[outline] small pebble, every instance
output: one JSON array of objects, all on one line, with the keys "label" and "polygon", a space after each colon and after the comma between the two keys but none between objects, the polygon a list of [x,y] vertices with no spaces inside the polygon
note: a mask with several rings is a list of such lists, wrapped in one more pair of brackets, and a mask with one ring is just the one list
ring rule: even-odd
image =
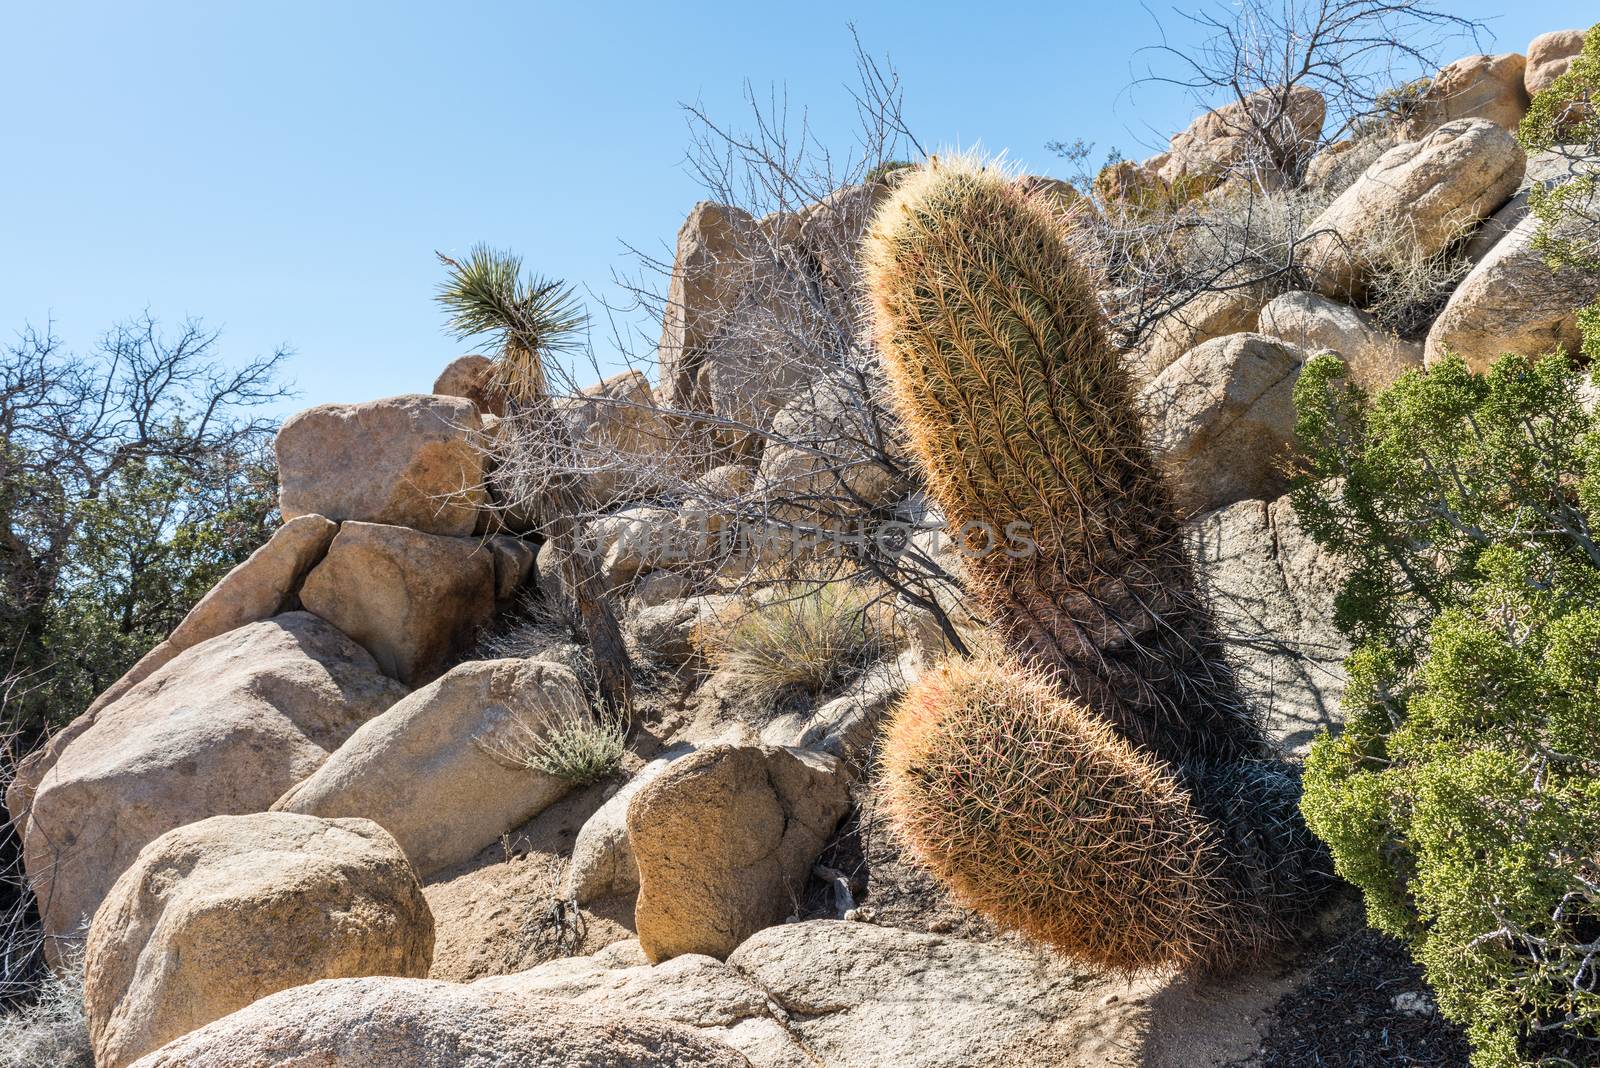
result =
[{"label": "small pebble", "polygon": [[1435,1010],[1433,1001],[1427,994],[1418,992],[1404,992],[1394,997],[1392,1001],[1392,1008],[1397,1012],[1413,1016],[1425,1016],[1432,1015]]}]

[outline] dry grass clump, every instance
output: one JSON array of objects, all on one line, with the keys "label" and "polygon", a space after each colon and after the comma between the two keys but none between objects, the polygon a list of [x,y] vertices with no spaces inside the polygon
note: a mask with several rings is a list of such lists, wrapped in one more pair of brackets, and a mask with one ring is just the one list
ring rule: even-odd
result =
[{"label": "dry grass clump", "polygon": [[1233,279],[1268,276],[1292,262],[1295,244],[1330,199],[1302,189],[1266,189],[1242,183],[1234,187],[1224,188],[1193,206],[1188,218],[1177,223],[1175,247],[1178,273],[1187,277],[1214,278],[1220,283]]},{"label": "dry grass clump", "polygon": [[1385,228],[1383,237],[1360,253],[1369,266],[1370,280],[1362,307],[1387,329],[1401,337],[1411,337],[1425,332],[1436,318],[1473,265],[1453,247],[1431,255],[1425,253],[1413,236],[1412,228],[1400,220],[1395,226]]},{"label": "dry grass clump", "polygon": [[557,777],[579,787],[603,780],[618,770],[626,749],[629,725],[623,713],[609,708],[595,693],[588,707],[558,702],[536,709],[512,708],[509,722],[483,748],[499,761]]},{"label": "dry grass clump", "polygon": [[60,973],[46,973],[33,1003],[0,1015],[0,1068],[93,1068],[93,1056],[85,1010],[81,965]]},{"label": "dry grass clump", "polygon": [[696,626],[694,641],[714,670],[731,675],[740,686],[758,700],[769,700],[797,691],[816,697],[842,686],[885,655],[892,643],[888,613],[877,594],[861,585],[840,580],[796,580],[764,589],[747,610],[729,613]]}]

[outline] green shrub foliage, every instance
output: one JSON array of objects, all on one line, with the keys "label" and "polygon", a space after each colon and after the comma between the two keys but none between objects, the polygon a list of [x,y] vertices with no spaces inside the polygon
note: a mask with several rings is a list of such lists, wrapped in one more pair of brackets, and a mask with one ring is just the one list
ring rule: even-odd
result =
[{"label": "green shrub foliage", "polygon": [[1319,738],[1308,760],[1302,805],[1310,827],[1331,846],[1339,873],[1363,890],[1372,924],[1409,942],[1437,992],[1441,1011],[1468,1027],[1477,1068],[1600,1063],[1600,650],[1600,424],[1583,406],[1584,375],[1560,355],[1535,360],[1506,356],[1480,376],[1453,357],[1425,373],[1412,372],[1370,401],[1345,382],[1340,361],[1324,356],[1309,362],[1295,393],[1309,473],[1296,491],[1295,507],[1315,538],[1351,562],[1351,574],[1337,600],[1338,622],[1359,644],[1350,661],[1343,734]]}]

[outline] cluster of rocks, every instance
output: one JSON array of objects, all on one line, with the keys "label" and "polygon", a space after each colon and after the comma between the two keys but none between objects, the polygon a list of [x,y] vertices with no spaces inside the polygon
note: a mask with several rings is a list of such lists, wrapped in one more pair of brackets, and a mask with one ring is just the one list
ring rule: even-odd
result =
[{"label": "cluster of rocks", "polygon": [[[7,795],[54,962],[84,954],[87,1003],[98,1068],[313,1063],[332,1066],[645,1065],[972,1067],[1005,1063],[1189,1065],[1200,1042],[1220,1061],[1252,1052],[1255,1022],[1283,984],[1257,977],[1226,984],[1173,976],[1111,979],[1078,971],[1016,940],[874,924],[870,907],[799,922],[818,859],[853,814],[880,720],[938,638],[898,643],[849,685],[804,707],[646,723],[632,738],[625,781],[583,791],[517,757],[520,731],[591,714],[581,659],[565,648],[481,660],[470,655],[479,634],[520,597],[562,598],[562,561],[535,534],[540,518],[513,508],[517,459],[493,447],[509,414],[482,356],[451,363],[430,393],[314,408],[285,422],[277,443],[284,525],[212,590],[164,641],[21,767]],[[1336,721],[1346,645],[1330,623],[1338,569],[1302,531],[1284,495],[1296,377],[1310,355],[1331,350],[1368,389],[1455,352],[1479,368],[1503,350],[1543,350],[1576,342],[1573,310],[1600,294],[1600,279],[1548,270],[1534,246],[1527,192],[1572,178],[1555,157],[1527,159],[1511,134],[1532,93],[1563,71],[1582,39],[1571,32],[1538,38],[1526,56],[1469,57],[1438,73],[1398,142],[1334,197],[1312,229],[1304,290],[1237,290],[1200,299],[1160,324],[1137,354],[1152,436],[1189,523],[1190,544],[1242,681],[1290,752]],[[679,670],[697,657],[693,633],[730,602],[691,567],[666,566],[666,548],[717,533],[716,501],[747,494],[798,499],[838,478],[855,500],[920,515],[926,503],[862,442],[851,405],[806,379],[802,365],[749,345],[769,264],[752,243],[780,225],[821,290],[849,293],[856,269],[848,247],[891,179],[841,190],[797,216],[756,219],[726,205],[697,204],[680,232],[655,385],[629,370],[560,405],[598,514],[586,527],[637,651]],[[458,981],[437,950],[452,939],[429,900],[512,834],[578,812],[548,905],[622,916],[618,939],[590,953]],[[1424,254],[1465,247],[1473,265],[1424,336],[1396,338],[1353,305],[1373,279],[1359,255],[1371,228],[1402,216]],[[1119,181],[1177,183],[1213,173],[1246,153],[1238,105],[1201,116],[1152,162],[1121,165]],[[1300,91],[1286,113],[1306,142],[1323,126],[1321,97]],[[697,436],[694,471],[674,471],[683,436]],[[664,412],[703,412],[712,438]],[[938,599],[962,623],[956,589]]]},{"label": "cluster of rocks", "polygon": [[[540,575],[538,541],[504,531],[485,435],[494,433],[496,403],[477,359],[453,363],[430,394],[314,408],[286,421],[277,440],[284,525],[199,602],[168,639],[22,766],[7,796],[45,928],[48,956],[59,965],[82,956],[96,1063],[256,1064],[289,1046],[348,1064],[404,1064],[431,1028],[478,1030],[493,1063],[564,1064],[585,1050],[609,1063],[747,1063],[716,1035],[742,1020],[739,1004],[674,1016],[526,986],[471,986],[433,982],[436,926],[424,889],[559,803],[573,786],[518,756],[519,733],[592,716],[591,699],[573,665],[535,657],[467,657],[479,632],[522,593],[557,595],[560,578]],[[688,955],[711,966],[792,913],[816,859],[849,809],[856,767],[876,723],[912,665],[893,658],[812,714],[718,734],[688,732],[595,808],[572,843],[560,901],[626,900],[638,970]],[[631,589],[629,623],[671,657],[690,658],[685,633],[716,598],[683,596],[682,578],[609,553],[608,578]],[[623,431],[595,394],[624,395],[638,383],[619,375],[566,408],[578,437],[597,448]],[[644,752],[662,739],[640,730],[633,747]],[[635,491],[616,488],[624,512]]]},{"label": "cluster of rocks", "polygon": [[[1562,75],[1583,46],[1581,30],[1540,35],[1524,55],[1468,56],[1439,70],[1388,147],[1307,225],[1301,265],[1307,287],[1283,292],[1257,284],[1203,295],[1157,324],[1130,359],[1144,379],[1142,398],[1158,452],[1180,505],[1191,515],[1191,546],[1229,639],[1241,679],[1289,749],[1298,749],[1335,720],[1346,646],[1332,625],[1327,591],[1337,586],[1337,567],[1302,533],[1286,498],[1294,432],[1293,389],[1310,356],[1331,351],[1345,363],[1348,380],[1370,392],[1388,385],[1408,370],[1436,365],[1449,352],[1479,372],[1504,353],[1577,352],[1577,311],[1600,296],[1600,275],[1570,267],[1552,270],[1536,241],[1540,221],[1529,213],[1530,190],[1555,188],[1591,172],[1600,162],[1573,147],[1527,157],[1514,135],[1533,95]],[[1387,238],[1400,231],[1419,262],[1448,253],[1462,261],[1463,275],[1430,323],[1412,336],[1398,337],[1356,306],[1371,294],[1374,264],[1364,252]],[[1128,183],[1223,172],[1239,149],[1240,117],[1226,108],[1202,117],[1173,139],[1171,151],[1144,162]],[[1354,141],[1324,148],[1306,167],[1308,183],[1331,172]],[[1292,111],[1306,116],[1306,131],[1320,124],[1320,102],[1307,98]]]},{"label": "cluster of rocks", "polygon": [[[1406,370],[1434,365],[1451,352],[1479,372],[1504,352],[1576,351],[1580,342],[1576,312],[1600,294],[1600,276],[1571,266],[1552,270],[1535,240],[1539,221],[1528,213],[1528,191],[1538,184],[1550,189],[1586,173],[1585,161],[1557,151],[1527,159],[1513,136],[1499,125],[1476,118],[1454,121],[1388,151],[1310,225],[1306,267],[1318,287],[1271,296],[1257,290],[1205,296],[1157,327],[1139,362],[1151,374],[1144,392],[1156,446],[1163,452],[1178,498],[1194,514],[1279,490],[1293,422],[1292,391],[1300,366],[1313,354],[1331,350],[1347,364],[1349,381],[1370,391],[1388,385]],[[1354,251],[1371,243],[1371,227],[1390,225],[1403,216],[1423,258],[1460,245],[1474,261],[1422,338],[1400,339],[1347,302],[1371,283]]]}]

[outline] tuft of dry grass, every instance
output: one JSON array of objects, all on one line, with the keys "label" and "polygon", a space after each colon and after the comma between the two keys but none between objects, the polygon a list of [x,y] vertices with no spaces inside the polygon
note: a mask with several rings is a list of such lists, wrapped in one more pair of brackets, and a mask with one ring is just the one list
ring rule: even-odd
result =
[{"label": "tuft of dry grass", "polygon": [[499,761],[550,775],[580,787],[599,781],[618,771],[625,753],[629,725],[623,714],[608,708],[596,693],[587,707],[558,702],[533,710],[513,707],[509,723],[484,748]]},{"label": "tuft of dry grass", "polygon": [[81,964],[59,973],[47,973],[40,984],[36,998],[32,1003],[0,1015],[0,1068],[93,1068],[93,1056],[84,1004],[83,979]]},{"label": "tuft of dry grass", "polygon": [[891,643],[887,614],[872,591],[844,580],[796,580],[764,589],[748,609],[707,621],[696,627],[694,641],[713,669],[730,674],[757,700],[770,700],[797,690],[815,698],[841,686],[884,656]]},{"label": "tuft of dry grass", "polygon": [[1361,252],[1369,267],[1370,279],[1363,307],[1381,325],[1400,337],[1413,337],[1425,332],[1436,318],[1473,265],[1454,248],[1430,255],[1423,252],[1410,227],[1401,222],[1385,229],[1385,236]]}]

